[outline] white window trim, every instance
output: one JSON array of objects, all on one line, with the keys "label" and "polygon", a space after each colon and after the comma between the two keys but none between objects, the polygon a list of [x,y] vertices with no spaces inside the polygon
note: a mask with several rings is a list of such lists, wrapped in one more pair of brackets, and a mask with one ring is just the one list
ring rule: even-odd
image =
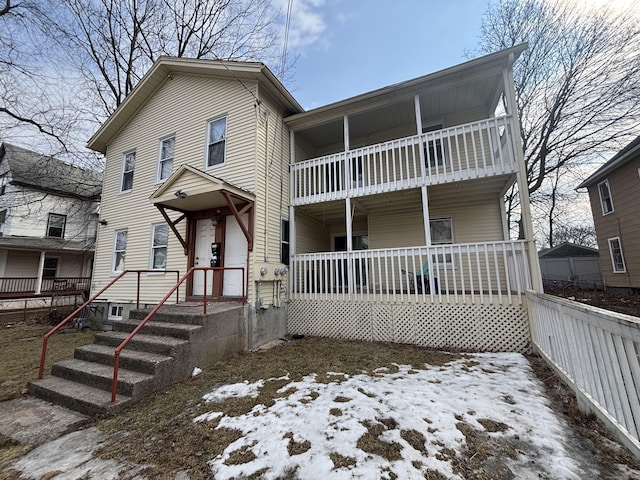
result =
[{"label": "white window trim", "polygon": [[[149,258],[149,269],[159,273],[164,273],[167,267],[166,266],[168,255],[169,226],[165,221],[160,223],[152,224],[151,227],[150,257]],[[158,226],[167,226],[167,243],[163,246],[154,246],[155,231]],[[157,248],[166,248],[165,257],[165,266],[161,268],[155,268],[153,264],[154,260],[154,253]]]},{"label": "white window trim", "polygon": [[[280,260],[282,264],[289,265],[290,263],[290,257],[291,253],[290,248],[290,239],[291,225],[289,219],[285,218],[281,218],[280,245]],[[285,232],[284,226],[284,222],[288,222],[287,223],[288,230],[287,235],[289,239],[285,241],[283,238],[284,230]],[[285,259],[283,257],[283,246],[286,245],[289,252],[289,256]],[[287,260],[284,263],[283,260]]]},{"label": "white window trim", "polygon": [[[121,168],[120,179],[120,193],[126,193],[132,191],[133,185],[133,177],[135,174],[136,152],[136,150],[130,150],[122,154]],[[126,157],[132,154],[134,155],[134,167],[132,171],[131,169],[132,175],[132,183],[131,181],[132,186],[130,189],[124,190],[124,184],[125,172]]]},{"label": "white window trim", "polygon": [[[173,168],[175,157],[175,135],[169,135],[169,136],[162,138],[159,143],[158,159],[157,166],[156,179],[156,183],[162,183],[166,181],[173,172]],[[162,151],[163,143],[173,138],[173,144],[174,148],[173,155],[171,158],[172,166],[172,170],[168,177],[164,178],[161,178],[162,166],[163,159],[162,158]],[[167,159],[163,160],[166,161]]]},{"label": "white window trim", "polygon": [[[221,167],[226,164],[227,156],[226,149],[227,145],[228,131],[228,117],[226,114],[218,117],[213,118],[207,121],[206,128],[205,156],[204,160],[204,164],[205,170],[213,169]],[[210,125],[222,119],[226,120],[225,121],[225,125],[223,162],[213,165],[209,165],[209,146],[210,144],[209,139],[210,129]]]},{"label": "white window trim", "polygon": [[[65,238],[67,222],[67,215],[54,213],[50,211],[47,217],[46,233],[46,237],[51,238],[58,238],[63,239]],[[62,231],[60,236],[54,236],[50,235],[51,221],[52,215],[56,217],[62,217],[64,220],[62,227]]]},{"label": "white window trim", "polygon": [[[621,242],[619,237],[612,237],[607,239],[609,249],[612,266],[613,273],[626,273],[626,264],[623,251]],[[616,265],[613,253],[612,242],[617,240],[622,262],[622,270],[616,270]]]},{"label": "white window trim", "polygon": [[[437,157],[435,164],[432,166],[427,157],[426,152],[428,149],[428,141],[424,142],[423,150],[425,155],[424,162],[426,168],[436,169],[444,166],[446,162],[448,150],[447,152],[446,140],[440,136],[440,138],[435,137],[434,144],[434,148],[436,148],[437,142],[440,141],[440,150],[442,153],[442,163],[437,162]],[[421,129],[422,134],[437,132],[446,129],[445,122],[441,120],[440,120],[423,123]],[[432,128],[434,127],[440,127],[438,128]]]},{"label": "white window trim", "polygon": [[[123,318],[123,313],[125,308],[123,304],[110,303],[109,305],[108,316],[108,320],[111,321],[121,321]],[[113,312],[114,308],[116,313],[115,315],[111,312]]]},{"label": "white window trim", "polygon": [[118,233],[124,232],[127,234],[127,238],[125,243],[125,247],[123,251],[125,254],[125,264],[126,262],[126,251],[128,239],[128,229],[120,229],[114,231],[114,234],[112,248],[111,271],[112,274],[119,274],[124,270],[116,270],[117,265],[116,264],[116,253],[118,252],[116,249]]},{"label": "white window trim", "polygon": [[[611,192],[611,189],[607,178],[597,184],[597,188],[600,201],[602,215],[604,216],[613,213],[615,209],[614,207],[613,200]],[[611,210],[606,212],[605,211],[605,206],[600,187],[600,186],[606,183],[607,190],[609,195],[609,199],[611,204]]]},{"label": "white window trim", "polygon": [[[448,220],[450,222],[451,236],[451,241],[443,242],[439,242],[435,243],[431,238],[431,247],[439,247],[452,245],[455,243],[454,234],[454,229],[453,220],[452,216],[437,216],[429,219],[430,225],[430,232],[432,231],[431,222],[444,220]],[[431,268],[436,268],[436,263],[438,268],[455,269],[455,265],[453,253],[450,254],[452,260],[447,261],[446,257],[447,253],[437,255],[444,255],[443,261],[439,261],[437,262],[434,260],[438,260],[435,253],[431,255],[430,262]]]},{"label": "white window trim", "polygon": [[61,258],[58,256],[50,256],[46,255],[45,258],[45,262],[46,264],[46,260],[56,260],[56,269],[55,273],[53,277],[45,277],[44,274],[45,266],[43,263],[43,268],[41,273],[43,279],[48,278],[57,278],[59,273],[60,265],[61,261],[60,263]]}]

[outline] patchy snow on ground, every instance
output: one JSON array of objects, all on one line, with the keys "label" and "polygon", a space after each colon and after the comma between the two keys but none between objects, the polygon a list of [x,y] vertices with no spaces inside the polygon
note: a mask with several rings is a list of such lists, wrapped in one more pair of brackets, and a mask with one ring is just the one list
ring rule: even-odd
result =
[{"label": "patchy snow on ground", "polygon": [[[540,473],[554,479],[583,479],[585,473],[564,449],[568,429],[549,407],[540,384],[524,356],[509,354],[474,354],[440,367],[426,365],[424,370],[416,370],[404,365],[397,365],[397,369],[377,369],[374,373],[351,376],[332,371],[329,383],[316,382],[316,374],[284,385],[278,392],[286,393],[270,407],[258,405],[245,415],[233,417],[214,411],[198,416],[194,421],[220,420],[216,428],[238,429],[244,434],[210,462],[213,477],[220,480],[245,477],[260,471],[264,479],[276,479],[292,472],[304,479],[399,478],[423,478],[427,471],[437,471],[447,478],[462,478],[454,473],[451,454],[462,455],[466,444],[465,437],[456,425],[465,424],[498,440],[502,437],[522,446],[515,458],[504,460],[516,478],[539,478]],[[269,379],[252,384],[244,383],[219,387],[204,396],[205,402],[222,402],[225,398],[256,394]],[[401,458],[395,459],[372,453],[363,440],[394,446]],[[492,421],[508,425],[505,431],[484,428]],[[419,432],[420,445],[406,432]],[[237,460],[239,451],[243,453],[241,463]],[[364,451],[357,444],[361,440]]]}]

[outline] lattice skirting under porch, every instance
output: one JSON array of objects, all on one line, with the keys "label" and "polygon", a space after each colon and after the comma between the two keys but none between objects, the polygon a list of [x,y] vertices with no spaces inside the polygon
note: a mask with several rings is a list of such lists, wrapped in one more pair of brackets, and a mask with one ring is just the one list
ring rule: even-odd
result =
[{"label": "lattice skirting under porch", "polygon": [[484,352],[505,351],[527,353],[531,351],[529,323],[526,305],[436,304],[378,304],[362,302],[305,300],[291,300],[288,312],[288,329],[290,333],[307,335],[359,340],[391,342],[413,344],[440,349],[459,349]]}]

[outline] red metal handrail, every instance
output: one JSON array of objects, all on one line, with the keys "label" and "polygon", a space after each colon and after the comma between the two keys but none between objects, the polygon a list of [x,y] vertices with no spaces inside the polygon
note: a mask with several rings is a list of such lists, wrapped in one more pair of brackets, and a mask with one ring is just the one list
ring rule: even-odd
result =
[{"label": "red metal handrail", "polygon": [[[78,314],[88,305],[90,304],[110,287],[127,274],[131,272],[136,272],[138,277],[136,299],[136,308],[139,308],[139,299],[140,277],[140,273],[158,272],[158,270],[125,270],[112,280],[108,284],[95,294],[68,316],[64,319],[52,329],[44,335],[39,370],[38,378],[42,380],[43,376],[48,340],[51,335],[52,335],[65,325]],[[179,270],[164,270],[163,273],[170,273],[175,272],[179,279]],[[180,301],[177,293],[176,300],[176,304]]]},{"label": "red metal handrail", "polygon": [[245,269],[242,267],[191,267],[177,282],[165,296],[134,329],[122,342],[115,350],[114,355],[114,371],[112,383],[112,392],[111,401],[113,404],[116,400],[117,384],[119,368],[119,360],[121,352],[132,338],[134,337],[157,312],[166,301],[194,271],[204,271],[203,313],[206,314],[207,305],[206,286],[207,271],[242,270],[242,304],[246,304],[245,275]]}]

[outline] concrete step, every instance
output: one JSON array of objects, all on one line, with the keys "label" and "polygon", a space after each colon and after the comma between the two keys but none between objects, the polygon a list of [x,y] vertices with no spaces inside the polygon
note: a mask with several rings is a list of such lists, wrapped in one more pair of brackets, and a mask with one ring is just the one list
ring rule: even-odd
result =
[{"label": "concrete step", "polygon": [[111,403],[111,392],[92,387],[59,377],[50,376],[45,378],[33,381],[29,383],[29,393],[36,397],[50,402],[90,416],[101,415],[109,415],[114,414],[124,409],[127,404],[131,401],[130,397],[122,395],[117,395],[115,403]]},{"label": "concrete step", "polygon": [[[158,322],[177,323],[195,325],[201,325],[203,321],[202,314],[202,307],[196,311],[191,312],[184,310],[179,310],[175,312],[171,311],[158,311],[152,318],[154,322]],[[129,320],[138,322],[146,317],[151,310],[149,309],[132,309],[129,313]]]},{"label": "concrete step", "polygon": [[[188,348],[189,342],[185,340],[170,337],[154,335],[138,334],[127,344],[126,349],[154,353],[174,357],[182,353]],[[101,345],[106,345],[115,347],[119,346],[128,335],[126,332],[110,331],[95,334],[94,343]]]},{"label": "concrete step", "polygon": [[[165,371],[169,364],[174,362],[174,358],[170,356],[156,354],[154,353],[137,351],[128,349],[124,349],[120,355],[119,367],[125,369],[139,372],[151,375],[156,375],[161,374]],[[76,348],[74,358],[89,362],[93,362],[113,367],[115,347],[106,345],[90,344]]]},{"label": "concrete step", "polygon": [[[69,359],[54,363],[52,366],[51,375],[87,385],[110,392],[111,390],[114,370],[112,366],[105,365],[76,359]],[[117,387],[117,393],[119,393],[137,399],[141,398],[154,390],[154,376],[121,368],[119,368]]]},{"label": "concrete step", "polygon": [[[190,341],[194,339],[204,329],[200,325],[180,323],[170,322],[148,321],[140,331],[139,334],[154,335],[173,337]],[[112,327],[113,331],[117,331],[130,333],[139,325],[140,320],[131,320],[125,321],[113,322]]]}]

